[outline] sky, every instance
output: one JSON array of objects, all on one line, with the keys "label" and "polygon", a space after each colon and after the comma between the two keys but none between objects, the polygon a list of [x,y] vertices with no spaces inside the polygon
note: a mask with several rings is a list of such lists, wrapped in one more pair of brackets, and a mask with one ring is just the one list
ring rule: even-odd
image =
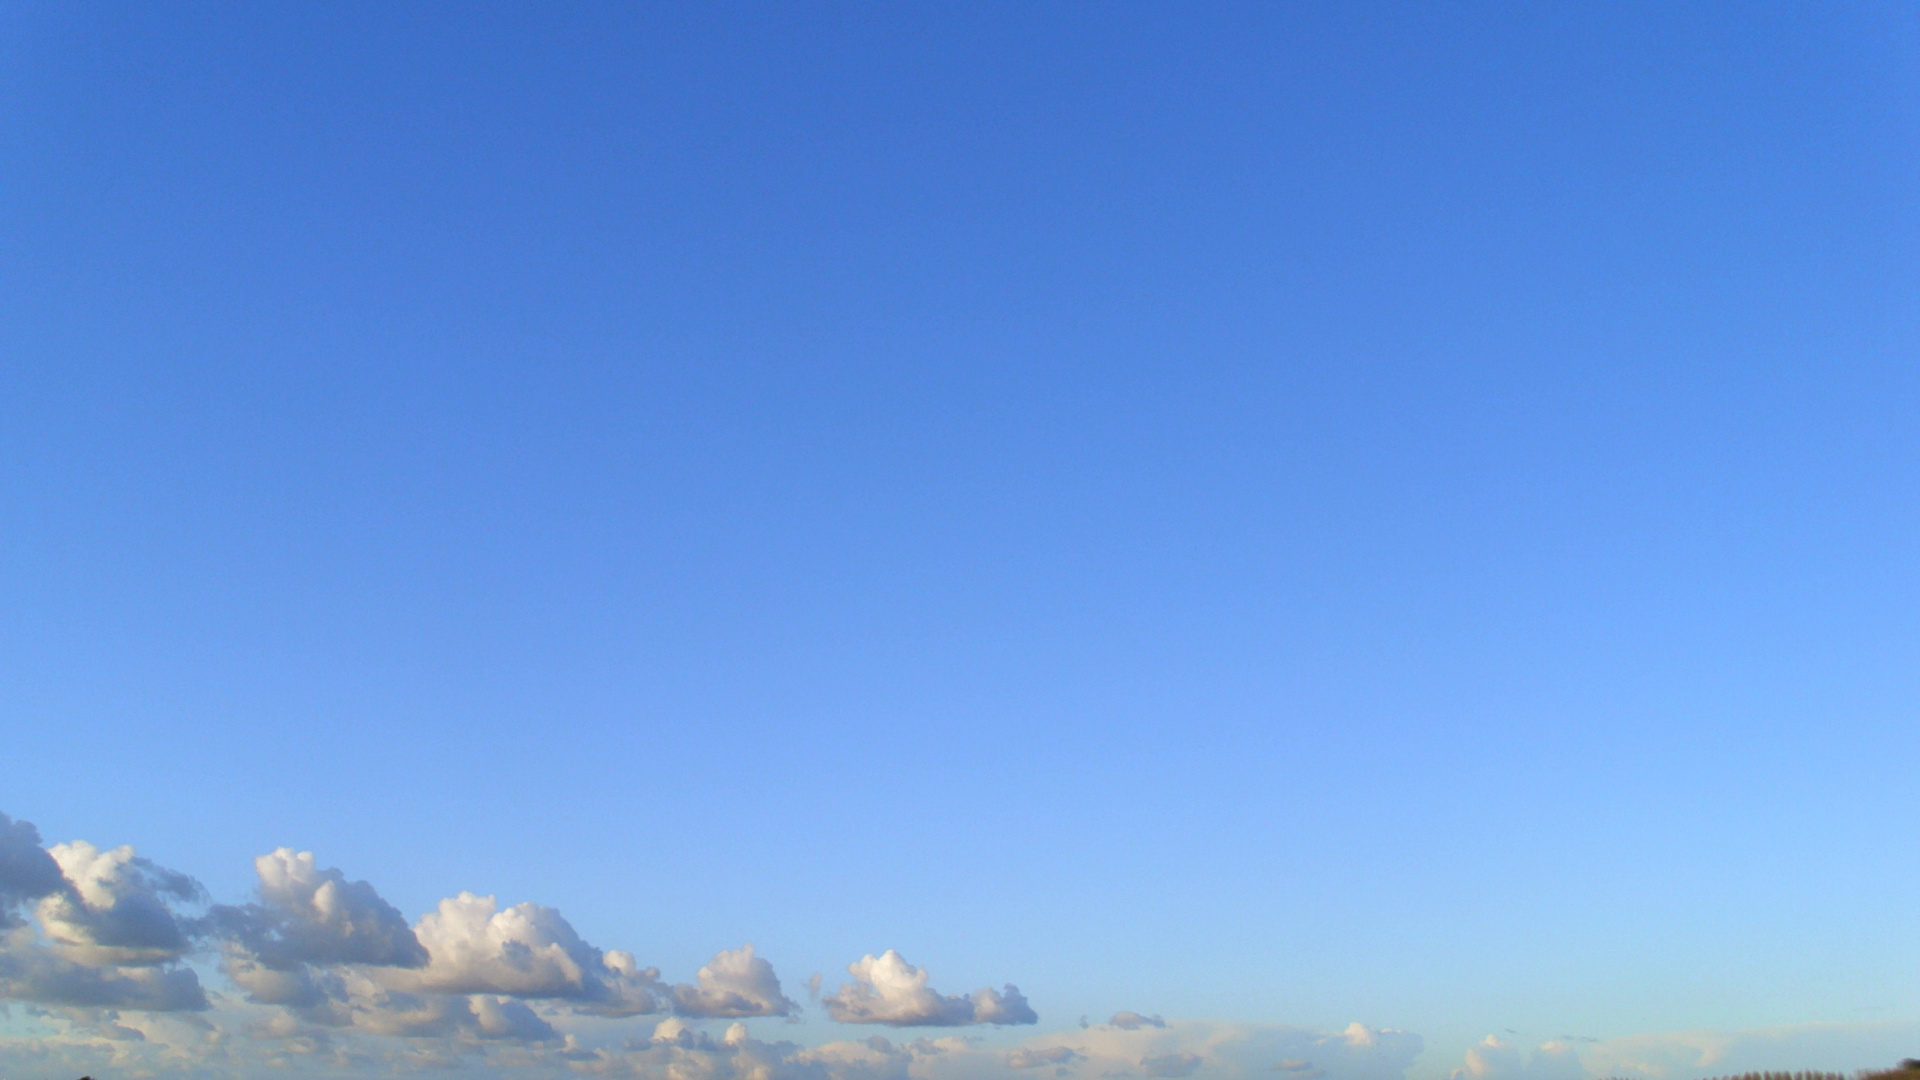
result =
[{"label": "sky", "polygon": [[0,963],[0,1075],[606,1075],[661,1080],[1318,1080],[1686,1080],[1754,1068],[1853,1069],[1920,1055],[1920,867],[1912,793],[1920,740],[1920,10],[1909,4],[59,4],[0,1]]}]

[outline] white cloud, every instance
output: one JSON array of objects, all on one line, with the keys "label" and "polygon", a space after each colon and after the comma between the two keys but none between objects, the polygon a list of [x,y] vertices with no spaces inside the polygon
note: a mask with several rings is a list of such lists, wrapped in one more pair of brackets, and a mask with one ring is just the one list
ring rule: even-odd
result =
[{"label": "white cloud", "polygon": [[65,886],[42,897],[35,911],[44,931],[69,958],[88,967],[165,964],[182,958],[190,943],[186,929],[173,911],[170,902],[191,902],[203,895],[198,885],[187,875],[167,870],[137,856],[130,845],[102,851],[84,840],[55,845],[48,851],[65,878]]},{"label": "white cloud", "polygon": [[929,987],[929,973],[908,963],[898,952],[889,949],[879,957],[868,955],[847,967],[854,980],[823,999],[833,1019],[840,1022],[883,1024],[894,1026],[940,1026],[1033,1024],[1038,1018],[1014,984],[1007,984],[1002,993],[984,987],[970,996],[942,995]]},{"label": "white cloud", "polygon": [[722,951],[696,973],[696,985],[677,985],[671,990],[676,1011],[687,1016],[720,1018],[786,1016],[795,1008],[794,1003],[784,996],[778,979],[770,963],[756,956],[752,945],[748,944],[737,950]]},{"label": "white cloud", "polygon": [[1580,1080],[1586,1074],[1572,1045],[1563,1041],[1551,1041],[1538,1046],[1529,1057],[1523,1056],[1519,1048],[1490,1034],[1479,1044],[1466,1051],[1464,1066],[1452,1072],[1452,1080]]},{"label": "white cloud", "polygon": [[[209,1002],[194,972],[178,964],[191,946],[190,923],[179,916],[172,904],[198,900],[202,892],[191,878],[139,858],[130,846],[104,850],[81,841],[43,849],[35,826],[0,815],[0,1001],[13,1000],[50,1008],[108,1010],[189,1011],[207,1009]],[[33,902],[34,924],[18,918],[18,908]]]},{"label": "white cloud", "polygon": [[463,892],[442,902],[415,926],[414,934],[429,956],[426,966],[416,969],[381,969],[384,982],[397,989],[459,994],[493,994],[525,998],[566,1000],[576,1010],[602,1016],[632,1016],[660,1011],[657,993],[664,990],[656,969],[639,969],[632,954],[617,950],[603,951],[584,942],[557,910],[526,902],[500,910],[494,897]]},{"label": "white cloud", "polygon": [[363,964],[405,967],[423,966],[429,958],[400,911],[382,899],[367,881],[348,881],[339,869],[319,869],[313,853],[281,848],[255,859],[258,902],[242,906],[217,906],[209,911],[209,923],[261,967],[288,972],[304,964]]},{"label": "white cloud", "polygon": [[1165,1028],[1165,1021],[1158,1015],[1147,1016],[1136,1012],[1124,1010],[1113,1015],[1108,1022],[1109,1025],[1123,1030],[1137,1030],[1144,1027]]}]

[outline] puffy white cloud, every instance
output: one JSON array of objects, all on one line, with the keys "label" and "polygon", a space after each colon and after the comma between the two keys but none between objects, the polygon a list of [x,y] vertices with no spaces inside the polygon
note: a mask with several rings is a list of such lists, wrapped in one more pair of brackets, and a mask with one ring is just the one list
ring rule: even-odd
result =
[{"label": "puffy white cloud", "polygon": [[686,1016],[719,1018],[788,1016],[796,1006],[783,993],[778,979],[770,963],[756,955],[750,943],[737,950],[722,951],[696,973],[696,985],[676,985],[671,991],[676,1011]]},{"label": "puffy white cloud", "polygon": [[36,913],[44,931],[72,959],[87,966],[126,966],[163,964],[177,960],[189,949],[189,935],[169,902],[191,902],[202,897],[201,888],[187,875],[167,870],[137,856],[130,845],[102,851],[84,840],[55,845],[48,852],[61,870],[65,886],[40,898]]},{"label": "puffy white cloud", "polygon": [[1038,1018],[1014,984],[1007,984],[1001,993],[985,987],[968,996],[939,994],[928,985],[929,973],[908,963],[896,950],[888,950],[879,957],[868,955],[847,967],[854,980],[823,999],[833,1019],[840,1022],[883,1024],[894,1026],[957,1026],[977,1024],[1011,1025],[1036,1023]]},{"label": "puffy white cloud", "polygon": [[639,969],[632,954],[617,950],[603,951],[584,942],[557,910],[526,902],[500,910],[494,897],[464,892],[443,901],[414,927],[415,936],[428,953],[428,964],[418,969],[383,969],[382,980],[397,989],[459,994],[493,994],[525,998],[565,1000],[578,1011],[605,1016],[630,1016],[660,1011],[659,993],[665,991],[655,968]]},{"label": "puffy white cloud", "polygon": [[319,869],[313,853],[281,848],[255,859],[258,901],[244,906],[217,906],[209,911],[209,924],[243,950],[254,965],[287,972],[305,964],[363,964],[404,967],[424,966],[429,957],[403,916],[365,881],[348,881],[339,869]]}]

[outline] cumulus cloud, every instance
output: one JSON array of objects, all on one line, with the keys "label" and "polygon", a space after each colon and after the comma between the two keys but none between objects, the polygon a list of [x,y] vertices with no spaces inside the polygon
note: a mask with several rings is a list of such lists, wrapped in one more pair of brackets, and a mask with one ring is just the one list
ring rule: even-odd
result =
[{"label": "cumulus cloud", "polygon": [[0,1000],[17,1000],[39,1005],[110,1009],[133,1009],[165,1011],[206,1009],[209,1003],[194,971],[180,967],[96,965],[78,962],[38,941],[31,927],[21,925],[0,933]]},{"label": "cumulus cloud", "polygon": [[[203,893],[193,879],[140,858],[130,846],[103,850],[79,841],[42,848],[36,827],[0,813],[0,1001],[11,1000],[54,1009],[180,1011],[204,1010],[210,1004],[194,972],[179,963],[192,945],[191,923],[174,909],[175,904],[198,901]],[[32,924],[20,917],[20,907],[31,904]]]},{"label": "cumulus cloud", "polygon": [[1158,1015],[1146,1016],[1136,1012],[1124,1010],[1113,1015],[1108,1022],[1110,1026],[1124,1030],[1137,1030],[1144,1027],[1165,1028],[1165,1021]]},{"label": "cumulus cloud", "polygon": [[190,876],[162,868],[137,855],[130,845],[102,851],[84,840],[54,845],[48,852],[63,874],[64,886],[40,898],[36,914],[45,933],[72,959],[87,966],[130,966],[163,964],[180,959],[190,946],[187,930],[170,905],[199,900],[203,892]]},{"label": "cumulus cloud", "polygon": [[771,963],[755,955],[754,947],[749,943],[740,949],[720,952],[696,973],[696,985],[676,985],[671,991],[675,1010],[685,1016],[720,1018],[787,1016],[796,1006],[785,996]]},{"label": "cumulus cloud", "polygon": [[958,1026],[980,1024],[1008,1025],[1037,1023],[1037,1017],[1015,985],[1007,984],[1001,993],[985,987],[968,996],[939,994],[928,985],[929,973],[908,963],[897,951],[888,950],[879,957],[868,955],[847,967],[854,980],[823,999],[833,1020],[842,1022],[910,1026]]},{"label": "cumulus cloud", "polygon": [[255,859],[258,902],[240,906],[216,906],[209,911],[209,924],[246,954],[253,964],[272,970],[291,971],[307,964],[363,964],[402,967],[423,967],[429,957],[400,911],[380,897],[368,881],[348,881],[339,869],[319,869],[314,854],[281,848]]},{"label": "cumulus cloud", "polygon": [[65,881],[58,863],[42,847],[38,830],[29,822],[15,820],[0,812],[0,930],[20,924],[17,910],[21,905],[56,892],[64,887]]},{"label": "cumulus cloud", "polygon": [[526,902],[500,910],[495,897],[464,892],[443,901],[414,927],[414,935],[428,953],[428,963],[417,969],[393,969],[384,978],[396,989],[563,1000],[579,1011],[609,1017],[632,1016],[660,1011],[659,993],[665,991],[656,968],[639,968],[631,952],[599,949],[584,942],[557,910]]}]

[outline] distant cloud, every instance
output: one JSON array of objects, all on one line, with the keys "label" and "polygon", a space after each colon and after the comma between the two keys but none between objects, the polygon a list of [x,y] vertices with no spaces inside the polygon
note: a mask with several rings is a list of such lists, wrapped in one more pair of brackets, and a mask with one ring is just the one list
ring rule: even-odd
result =
[{"label": "distant cloud", "polygon": [[910,964],[891,948],[878,957],[868,955],[847,967],[854,980],[824,999],[830,1016],[839,1022],[904,1026],[959,1026],[979,1024],[1009,1025],[1037,1023],[1037,1017],[1015,985],[1007,984],[1001,993],[985,987],[968,996],[942,995],[930,988],[928,972]]},{"label": "distant cloud", "polygon": [[[192,878],[141,859],[130,846],[103,850],[82,841],[43,848],[35,826],[0,813],[0,1001],[15,1000],[42,1007],[98,1010],[199,1011],[210,1005],[194,971],[180,963],[192,946],[191,922],[176,911],[174,905],[199,901],[203,892]],[[38,930],[22,916],[22,908],[30,906]]]},{"label": "distant cloud", "polygon": [[180,967],[98,965],[78,962],[35,940],[31,927],[19,926],[0,934],[0,1000],[17,1000],[37,1005],[103,1009],[135,1009],[155,1011],[204,1010],[210,1004],[193,970]]},{"label": "distant cloud", "polygon": [[1526,1056],[1515,1046],[1490,1034],[1481,1043],[1467,1051],[1463,1066],[1453,1071],[1451,1080],[1579,1080],[1586,1075],[1570,1043],[1556,1041],[1545,1043]]},{"label": "distant cloud", "polygon": [[62,871],[51,855],[42,848],[39,833],[31,823],[13,819],[0,812],[0,930],[21,924],[17,910],[21,905],[61,890],[66,884]]},{"label": "distant cloud", "polygon": [[1140,1062],[1141,1069],[1148,1077],[1169,1078],[1177,1078],[1189,1076],[1205,1061],[1200,1055],[1190,1052],[1182,1051],[1173,1053],[1143,1057]]},{"label": "distant cloud", "polygon": [[565,1000],[579,1011],[610,1017],[631,1016],[661,1011],[658,994],[664,991],[656,969],[639,967],[631,953],[618,950],[603,951],[583,941],[559,911],[527,902],[500,909],[495,898],[464,892],[444,900],[414,927],[414,935],[428,953],[428,963],[419,969],[386,968],[381,981],[394,989]]},{"label": "distant cloud", "polygon": [[1052,1046],[1043,1048],[1020,1048],[1009,1053],[1007,1061],[1009,1067],[1015,1069],[1029,1069],[1046,1066],[1059,1066],[1078,1059],[1082,1056],[1078,1051],[1066,1046]]},{"label": "distant cloud", "polygon": [[173,903],[198,901],[204,893],[191,877],[156,866],[126,846],[103,851],[84,841],[54,845],[49,851],[64,880],[64,886],[40,898],[36,913],[44,931],[68,958],[88,967],[158,965],[180,960],[190,946],[187,929],[173,911]]},{"label": "distant cloud", "polygon": [[[798,1012],[770,963],[750,945],[718,952],[685,983],[671,984],[628,952],[591,945],[556,909],[464,892],[448,897],[412,924],[372,886],[293,848],[278,848],[253,860],[258,886],[244,903],[210,905],[196,880],[123,848],[78,841],[45,846],[33,824],[0,815],[0,1001],[26,1004],[0,1042],[0,1073],[16,1076],[399,1072],[464,1068],[489,1077],[577,1074],[661,1080],[1189,1080],[1402,1080],[1423,1046],[1419,1035],[1355,1023],[1335,1032],[1277,1025],[1180,1020],[1123,1009],[1103,1022],[997,1046],[973,1037],[841,1040],[814,1046],[756,1039],[745,1021]],[[1466,1051],[1451,1080],[1682,1080],[1759,1068],[1898,1060],[1920,1042],[1920,1026],[1810,1025],[1760,1031],[1655,1033],[1600,1040],[1564,1038],[1531,1046],[1492,1036]],[[849,964],[850,980],[820,999],[831,1019],[849,1024],[944,1027],[1035,1024],[1037,1015],[1015,985],[942,995],[927,972],[891,950]],[[191,965],[213,960],[234,992],[210,994]]]},{"label": "distant cloud", "polygon": [[285,971],[303,966],[348,963],[403,967],[423,967],[430,957],[399,910],[381,898],[368,881],[348,881],[339,869],[319,869],[313,853],[281,848],[255,859],[259,901],[242,906],[214,906],[207,916],[212,927],[264,968]]},{"label": "distant cloud", "polygon": [[778,979],[770,963],[756,956],[752,945],[748,944],[737,950],[720,952],[696,974],[696,985],[676,985],[671,992],[675,1010],[685,1016],[722,1018],[787,1016],[797,1007],[783,993]]}]

